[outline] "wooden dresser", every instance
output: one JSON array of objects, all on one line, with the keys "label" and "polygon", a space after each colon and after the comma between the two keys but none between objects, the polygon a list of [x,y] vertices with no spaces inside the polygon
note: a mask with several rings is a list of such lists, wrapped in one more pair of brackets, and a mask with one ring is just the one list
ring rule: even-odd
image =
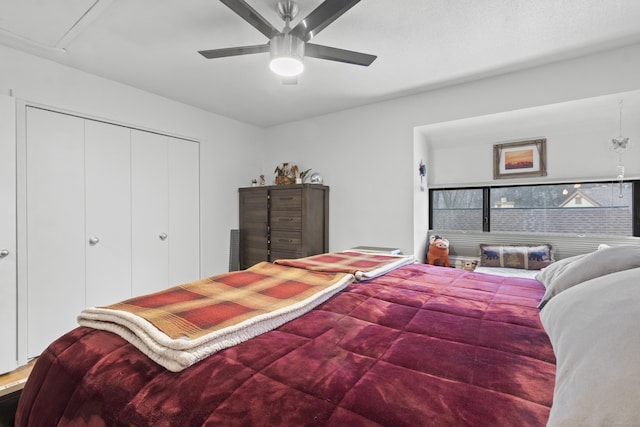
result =
[{"label": "wooden dresser", "polygon": [[329,187],[315,184],[296,184],[290,185],[239,188],[240,268],[245,269],[261,261],[273,261],[280,258],[298,258],[328,252]]}]

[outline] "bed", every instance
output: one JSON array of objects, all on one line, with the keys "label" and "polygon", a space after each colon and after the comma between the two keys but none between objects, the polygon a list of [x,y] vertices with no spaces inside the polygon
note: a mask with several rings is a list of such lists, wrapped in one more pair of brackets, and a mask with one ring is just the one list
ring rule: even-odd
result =
[{"label": "bed", "polygon": [[304,314],[268,332],[222,350],[176,373],[164,368],[117,334],[81,325],[52,343],[40,356],[21,397],[16,418],[17,426],[80,425],[192,426],[207,425],[284,425],[387,426],[446,425],[542,426],[547,422],[552,404],[556,366],[553,348],[540,322],[538,305],[546,289],[535,279],[504,277],[411,263],[366,280],[356,281]]},{"label": "bed", "polygon": [[[547,426],[640,426],[640,409],[636,403],[640,392],[640,365],[637,358],[640,350],[640,245],[610,246],[602,243],[597,250],[552,262],[551,245],[480,245],[482,264],[491,266],[483,270],[492,274],[525,277],[532,271],[523,269],[526,263],[535,268],[542,267],[534,276],[546,289],[538,305],[543,326],[549,337],[557,360],[553,405],[547,422]],[[504,268],[506,264],[518,267],[516,273],[510,268]],[[491,254],[488,258],[484,252],[485,248]]]},{"label": "bed", "polygon": [[[320,259],[287,261],[278,265],[255,266],[243,272],[203,279],[207,284],[233,282],[257,287],[259,293],[275,295],[292,293],[310,274],[322,289],[300,313],[251,336],[180,366],[164,367],[129,339],[98,327],[79,326],[52,343],[40,356],[21,396],[16,417],[16,426],[87,425],[183,426],[220,425],[448,426],[601,426],[606,425],[637,426],[640,415],[636,397],[640,394],[640,327],[640,245],[608,247],[548,264],[532,278],[507,276],[503,266],[489,274],[412,263],[398,258],[375,260],[361,258],[386,256],[354,254],[320,254]],[[286,280],[274,283],[278,290],[266,290],[254,276],[263,269],[278,271]],[[202,286],[200,280],[177,290]],[[157,302],[157,295],[139,297]],[[499,248],[506,253],[514,248]]]}]

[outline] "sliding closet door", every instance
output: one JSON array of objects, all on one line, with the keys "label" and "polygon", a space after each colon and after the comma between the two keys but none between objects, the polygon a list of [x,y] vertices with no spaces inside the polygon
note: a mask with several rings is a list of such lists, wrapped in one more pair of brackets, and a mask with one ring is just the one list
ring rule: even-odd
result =
[{"label": "sliding closet door", "polygon": [[199,278],[199,152],[198,143],[31,107],[26,108],[26,273],[25,277],[27,300],[27,357],[37,356],[54,339],[77,326],[76,317],[84,307],[106,305]]},{"label": "sliding closet door", "polygon": [[3,206],[0,210],[0,335],[2,339],[2,345],[0,345],[0,374],[13,370],[17,367],[17,316],[16,229],[16,154],[15,102],[14,98],[0,95],[0,206]]},{"label": "sliding closet door", "polygon": [[169,285],[172,286],[192,281],[198,279],[200,270],[199,255],[199,223],[200,219],[199,210],[199,144],[191,141],[170,138],[168,147],[169,151],[169,230],[171,237],[169,241]]},{"label": "sliding closet door", "polygon": [[84,119],[29,107],[26,110],[26,146],[27,254],[27,349],[28,357],[37,356],[52,341],[62,333],[77,326],[76,316],[85,306],[85,265],[84,134]]},{"label": "sliding closet door", "polygon": [[130,128],[89,120],[85,121],[86,219],[86,306],[108,305],[129,298],[131,294],[131,158]]},{"label": "sliding closet door", "polygon": [[132,283],[133,296],[157,291],[172,286],[199,279],[199,145],[194,142],[142,131],[132,130],[131,136],[132,148]]},{"label": "sliding closet door", "polygon": [[168,223],[168,207],[169,203],[168,188],[168,137],[143,131],[131,130],[132,156],[132,291],[135,296],[157,291],[168,287],[169,239],[174,238],[169,234]]}]

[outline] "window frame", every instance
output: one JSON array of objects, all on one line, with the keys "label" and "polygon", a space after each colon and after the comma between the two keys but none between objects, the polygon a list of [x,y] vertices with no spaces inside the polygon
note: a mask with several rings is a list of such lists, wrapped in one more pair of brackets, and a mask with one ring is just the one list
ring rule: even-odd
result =
[{"label": "window frame", "polygon": [[[506,188],[531,187],[553,185],[572,185],[577,182],[571,181],[569,182],[535,183],[486,186],[471,186],[453,187],[429,188],[429,229],[433,230],[433,204],[434,192],[438,191],[457,190],[482,190],[482,195],[483,199],[482,206],[482,219],[482,232],[491,232],[491,188]],[[623,183],[630,183],[632,187],[631,191],[632,195],[632,199],[631,204],[632,208],[632,233],[630,237],[640,237],[640,180],[624,180]],[[618,184],[620,181],[580,181],[580,183],[599,184]]]}]

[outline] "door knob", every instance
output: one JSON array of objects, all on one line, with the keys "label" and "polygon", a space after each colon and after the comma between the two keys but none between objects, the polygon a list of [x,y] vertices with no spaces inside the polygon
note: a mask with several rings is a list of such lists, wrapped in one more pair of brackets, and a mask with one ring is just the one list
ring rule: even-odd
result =
[{"label": "door knob", "polygon": [[166,233],[160,233],[159,236],[160,240],[164,241],[165,240],[166,240],[168,236],[167,235]]},{"label": "door knob", "polygon": [[9,250],[5,249],[1,249],[0,252],[0,258],[3,258],[9,255]]},{"label": "door knob", "polygon": [[95,245],[99,242],[99,238],[95,236],[93,236],[89,238],[89,244],[93,246],[94,245]]}]

